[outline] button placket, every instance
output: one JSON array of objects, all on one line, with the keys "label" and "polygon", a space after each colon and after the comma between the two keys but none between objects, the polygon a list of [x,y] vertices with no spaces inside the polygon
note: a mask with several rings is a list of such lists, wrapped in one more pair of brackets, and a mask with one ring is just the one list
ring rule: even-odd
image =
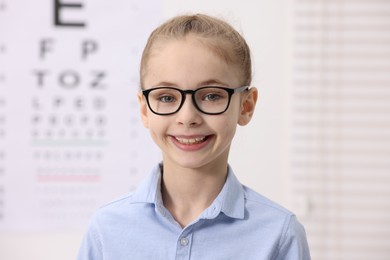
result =
[{"label": "button placket", "polygon": [[188,228],[184,229],[178,238],[177,243],[176,260],[182,260],[186,259],[186,260],[190,259],[190,254],[192,245],[190,244],[192,243],[193,229],[192,227],[186,227]]},{"label": "button placket", "polygon": [[191,241],[193,229],[192,227],[188,227],[187,229],[183,230],[183,231],[180,236],[178,241],[180,246],[184,247],[189,246],[189,245]]}]

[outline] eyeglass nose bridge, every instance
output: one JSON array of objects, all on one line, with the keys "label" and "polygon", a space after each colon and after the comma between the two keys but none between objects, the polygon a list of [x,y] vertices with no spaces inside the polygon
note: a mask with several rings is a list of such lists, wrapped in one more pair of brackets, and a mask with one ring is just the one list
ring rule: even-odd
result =
[{"label": "eyeglass nose bridge", "polygon": [[186,90],[178,90],[180,91],[182,96],[182,100],[180,105],[177,111],[179,111],[182,107],[183,106],[185,101],[186,101],[186,97],[187,95],[191,95],[192,104],[193,104],[196,109],[200,112],[204,113],[200,108],[197,103],[196,101],[195,94],[197,90],[193,90],[190,89]]}]

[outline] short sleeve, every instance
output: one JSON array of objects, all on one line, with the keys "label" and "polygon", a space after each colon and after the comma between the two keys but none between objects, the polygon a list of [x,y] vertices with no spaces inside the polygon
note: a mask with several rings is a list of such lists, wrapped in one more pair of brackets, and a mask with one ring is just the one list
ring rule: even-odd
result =
[{"label": "short sleeve", "polygon": [[278,260],[309,260],[311,259],[307,240],[306,235],[304,228],[298,221],[295,216],[291,216],[291,217],[285,231],[284,235],[282,236],[278,253],[275,259]]}]

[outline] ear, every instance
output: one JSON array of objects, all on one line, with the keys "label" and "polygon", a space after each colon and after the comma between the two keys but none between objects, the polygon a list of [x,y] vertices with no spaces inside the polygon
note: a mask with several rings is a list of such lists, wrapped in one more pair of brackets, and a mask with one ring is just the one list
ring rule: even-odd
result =
[{"label": "ear", "polygon": [[255,108],[258,96],[258,92],[256,88],[252,86],[245,94],[245,91],[241,101],[241,111],[239,117],[238,124],[242,126],[247,125],[250,121],[254,113]]},{"label": "ear", "polygon": [[148,118],[148,109],[146,101],[141,91],[139,91],[137,96],[140,110],[141,118],[142,122],[144,126],[144,127],[148,128],[149,127]]}]

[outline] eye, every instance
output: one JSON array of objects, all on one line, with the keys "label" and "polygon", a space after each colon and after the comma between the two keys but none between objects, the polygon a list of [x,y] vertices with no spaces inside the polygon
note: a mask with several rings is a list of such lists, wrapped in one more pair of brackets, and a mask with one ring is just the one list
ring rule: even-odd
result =
[{"label": "eye", "polygon": [[174,96],[168,95],[163,95],[158,98],[158,99],[160,102],[167,103],[172,103],[176,101],[176,98]]},{"label": "eye", "polygon": [[197,95],[198,100],[206,102],[218,102],[223,101],[227,98],[227,94],[228,94],[224,89],[211,87],[205,87],[207,88],[202,88],[198,90]]},{"label": "eye", "polygon": [[222,98],[221,95],[213,93],[212,93],[205,95],[203,99],[206,101],[216,101]]}]

